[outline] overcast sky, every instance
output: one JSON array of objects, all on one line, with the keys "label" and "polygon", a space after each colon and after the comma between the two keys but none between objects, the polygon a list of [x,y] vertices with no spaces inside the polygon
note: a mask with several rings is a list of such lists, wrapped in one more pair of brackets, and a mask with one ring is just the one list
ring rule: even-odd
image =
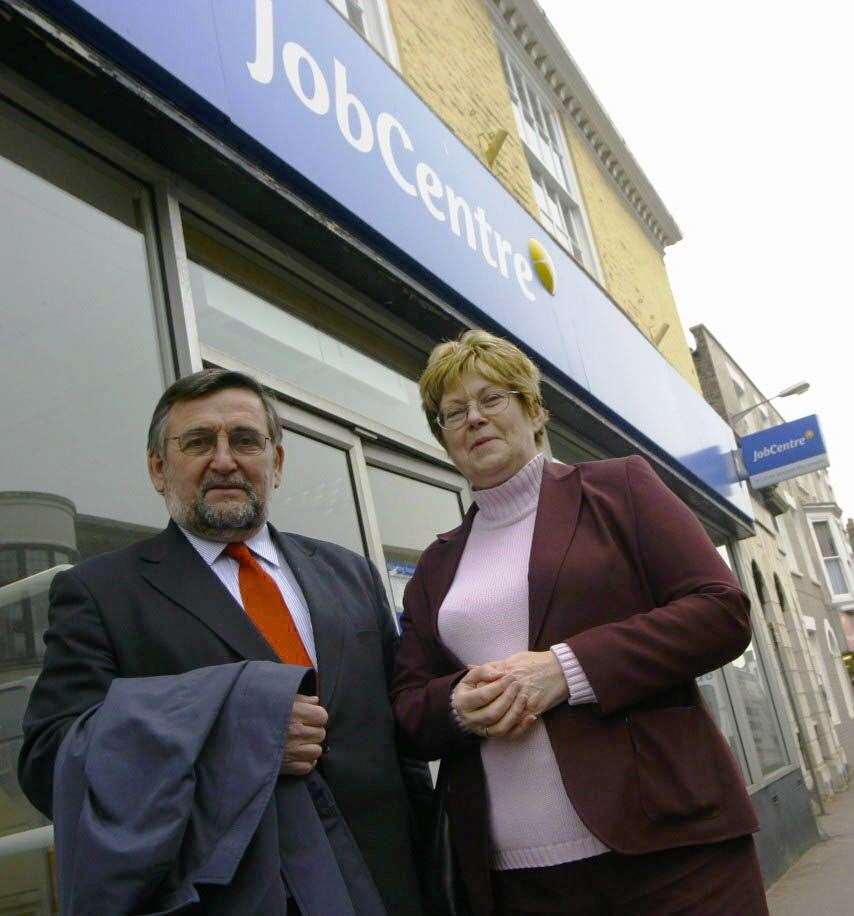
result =
[{"label": "overcast sky", "polygon": [[854,103],[854,32],[847,4],[822,0],[807,3],[730,0],[704,5],[675,0],[613,0],[605,4],[539,0],[579,67],[681,229],[684,239],[666,251],[666,265],[684,327],[704,322],[768,397],[804,377],[812,386],[807,394],[773,402],[787,420],[818,413],[831,459],[830,478],[845,516],[854,516],[854,440],[851,374],[854,295]]}]

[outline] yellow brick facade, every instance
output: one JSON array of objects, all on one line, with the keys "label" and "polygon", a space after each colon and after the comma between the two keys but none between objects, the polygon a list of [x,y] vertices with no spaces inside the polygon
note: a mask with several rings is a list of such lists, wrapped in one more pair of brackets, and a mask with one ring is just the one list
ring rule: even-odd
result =
[{"label": "yellow brick facade", "polygon": [[[495,26],[485,0],[387,0],[403,76],[408,83],[468,148],[483,161],[486,135],[502,127],[509,133],[492,170],[504,186],[535,218],[539,218],[531,176],[519,136],[495,36]],[[603,284],[626,314],[649,336],[667,322],[670,326],[659,347],[660,352],[699,392],[700,386],[664,267],[663,258],[612,185],[583,141],[567,126],[566,133],[593,236],[592,241],[601,262]]]},{"label": "yellow brick facade", "polygon": [[603,285],[623,310],[650,337],[666,322],[670,326],[659,346],[659,351],[693,387],[700,391],[700,386],[684,330],[669,283],[662,255],[643,229],[625,201],[602,170],[589,147],[572,128],[567,127],[566,134],[602,271]]},{"label": "yellow brick facade", "polygon": [[535,217],[538,213],[527,163],[517,131],[512,106],[496,44],[492,18],[482,0],[388,0],[388,8],[396,40],[403,76],[411,87],[469,149],[483,161],[487,134],[505,128],[509,134],[494,165],[493,172],[511,194]]}]

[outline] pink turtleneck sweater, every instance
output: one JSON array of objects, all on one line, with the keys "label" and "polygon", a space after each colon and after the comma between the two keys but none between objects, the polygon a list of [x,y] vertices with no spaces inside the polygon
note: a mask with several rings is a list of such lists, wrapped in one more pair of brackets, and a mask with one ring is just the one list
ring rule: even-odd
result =
[{"label": "pink turtleneck sweater", "polygon": [[[438,614],[439,634],[444,644],[465,664],[472,665],[498,660],[528,649],[529,629],[528,567],[545,456],[541,453],[503,485],[473,493],[478,508],[457,572]],[[481,750],[489,801],[493,868],[501,870],[549,866],[597,855],[609,850],[582,823],[568,799],[544,724],[539,720],[519,739],[490,738],[482,741]],[[551,648],[562,663],[570,691],[569,703],[577,704],[596,700],[576,657],[565,643]]]}]

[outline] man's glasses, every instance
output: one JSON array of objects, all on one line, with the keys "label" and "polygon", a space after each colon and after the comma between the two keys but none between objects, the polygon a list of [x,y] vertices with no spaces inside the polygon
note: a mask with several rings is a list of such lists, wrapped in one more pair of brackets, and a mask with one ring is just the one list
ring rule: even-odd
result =
[{"label": "man's glasses", "polygon": [[520,392],[498,389],[489,389],[481,394],[477,399],[472,399],[464,403],[455,403],[439,413],[436,417],[437,424],[442,428],[448,430],[458,430],[466,424],[471,404],[476,404],[480,416],[489,416],[498,414],[506,410],[509,404],[511,395],[515,395]]},{"label": "man's glasses", "polygon": [[[216,450],[220,432],[210,429],[198,429],[188,431],[178,436],[167,437],[167,441],[176,440],[179,448],[182,453],[189,456],[203,456],[212,454]],[[254,429],[246,428],[236,428],[227,433],[228,444],[232,453],[247,456],[257,455],[265,451],[267,440],[272,441],[271,437],[263,435]]]}]

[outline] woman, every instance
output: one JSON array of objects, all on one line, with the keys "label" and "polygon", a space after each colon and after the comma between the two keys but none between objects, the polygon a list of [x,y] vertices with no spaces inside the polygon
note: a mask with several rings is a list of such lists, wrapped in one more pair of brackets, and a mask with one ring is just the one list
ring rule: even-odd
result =
[{"label": "woman", "polygon": [[547,462],[542,453],[545,419],[537,369],[515,345],[482,331],[471,331],[434,349],[420,383],[424,409],[434,433],[473,488],[474,504],[459,528],[441,536],[426,550],[405,593],[403,629],[392,693],[395,715],[408,744],[423,759],[441,758],[448,771],[448,812],[455,853],[473,909],[478,916],[557,913],[751,916],[768,913],[750,833],[758,828],[737,764],[701,702],[694,678],[740,655],[750,642],[749,603],[697,520],[639,457],[590,462],[575,467]]}]

